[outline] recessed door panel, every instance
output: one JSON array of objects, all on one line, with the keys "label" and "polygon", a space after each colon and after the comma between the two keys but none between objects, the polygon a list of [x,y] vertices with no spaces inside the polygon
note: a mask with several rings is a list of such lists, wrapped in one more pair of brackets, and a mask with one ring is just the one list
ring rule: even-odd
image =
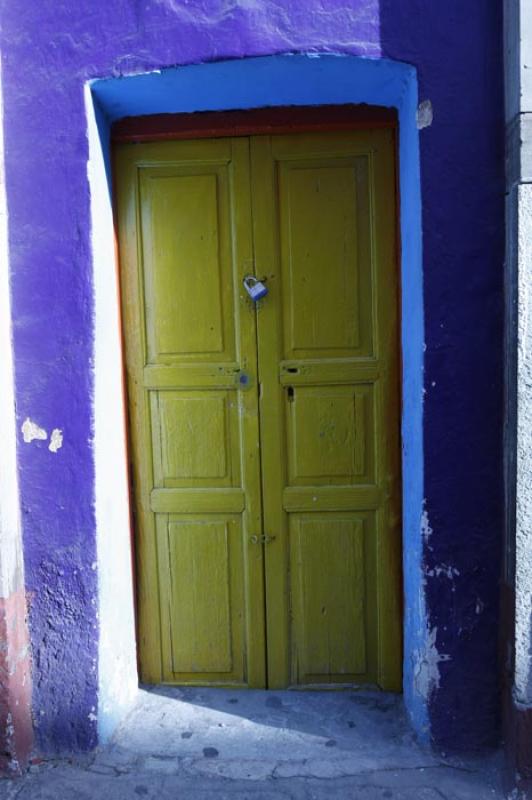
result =
[{"label": "recessed door panel", "polygon": [[288,480],[291,486],[318,485],[350,485],[356,483],[372,483],[374,479],[374,394],[372,385],[325,385],[319,386],[303,386],[289,387],[287,407]]},{"label": "recessed door panel", "polygon": [[230,223],[229,166],[224,164],[200,165],[193,171],[185,165],[149,167],[139,170],[139,195],[142,237],[142,262],[145,290],[145,305],[148,353],[148,362],[166,361],[176,359],[185,361],[222,360],[234,357],[235,349]]},{"label": "recessed door panel", "polygon": [[241,485],[240,452],[240,424],[234,390],[177,390],[165,390],[150,393],[155,473],[163,487],[216,487]]},{"label": "recessed door panel", "polygon": [[163,680],[170,682],[178,680],[194,683],[219,682],[224,678],[228,682],[245,684],[245,662],[243,658],[245,635],[244,587],[241,578],[243,571],[243,543],[238,517],[224,517],[215,514],[195,517],[161,516],[159,521],[161,565],[160,571],[163,647],[165,651]]},{"label": "recessed door panel", "polygon": [[372,346],[372,295],[369,214],[368,159],[366,155],[347,159],[321,157],[310,159],[303,153],[301,158],[290,158],[276,162],[279,188],[278,205],[280,245],[280,257],[282,264],[284,355],[285,359],[302,358],[344,357],[370,353]]},{"label": "recessed door panel", "polygon": [[292,672],[298,684],[352,683],[367,673],[366,644],[367,633],[365,531],[365,520],[351,515],[334,513],[320,514],[307,515],[293,514],[290,518],[290,561],[292,568],[290,573],[293,623],[292,652]]}]

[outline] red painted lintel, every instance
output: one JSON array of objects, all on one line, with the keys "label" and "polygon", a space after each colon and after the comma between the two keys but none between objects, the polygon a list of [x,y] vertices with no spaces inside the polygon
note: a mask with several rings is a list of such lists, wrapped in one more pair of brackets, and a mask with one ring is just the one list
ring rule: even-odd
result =
[{"label": "red painted lintel", "polygon": [[305,107],[276,107],[246,110],[173,114],[161,114],[137,117],[127,117],[113,123],[111,134],[113,142],[134,142],[260,135],[265,135],[320,131],[336,131],[365,128],[392,128],[397,126],[397,113],[395,109],[364,105],[326,105]]}]

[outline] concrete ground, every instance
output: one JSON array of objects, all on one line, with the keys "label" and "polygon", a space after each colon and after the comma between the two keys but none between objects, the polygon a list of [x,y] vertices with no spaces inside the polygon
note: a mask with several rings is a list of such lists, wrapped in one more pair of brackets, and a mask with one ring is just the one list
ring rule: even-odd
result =
[{"label": "concrete ground", "polygon": [[140,692],[138,703],[107,747],[85,758],[53,760],[33,765],[25,778],[0,781],[0,800],[211,800],[387,800],[492,800],[505,797],[499,787],[498,758],[471,760],[453,759],[429,752],[417,745],[408,727],[399,697],[370,692],[239,691],[207,689],[157,689]]}]

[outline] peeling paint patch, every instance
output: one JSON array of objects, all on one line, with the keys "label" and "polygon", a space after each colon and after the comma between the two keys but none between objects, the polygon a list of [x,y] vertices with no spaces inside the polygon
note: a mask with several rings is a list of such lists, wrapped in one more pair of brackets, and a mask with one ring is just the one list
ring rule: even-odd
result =
[{"label": "peeling paint patch", "polygon": [[62,446],[63,442],[63,433],[61,429],[55,428],[51,434],[49,448],[48,448],[52,453],[56,453]]},{"label": "peeling paint patch", "polygon": [[450,661],[451,657],[447,654],[440,654],[437,649],[436,645],[437,627],[433,627],[428,633],[425,645],[424,650],[415,652],[414,655],[415,662],[414,667],[414,681],[416,690],[422,697],[428,701],[433,692],[440,687],[440,676],[439,663]]},{"label": "peeling paint patch", "polygon": [[426,575],[432,577],[439,577],[443,575],[446,576],[449,580],[453,580],[456,577],[460,575],[460,571],[455,567],[445,564],[440,564],[429,570],[426,570]]},{"label": "peeling paint patch", "polygon": [[423,100],[419,105],[417,110],[416,121],[417,126],[418,130],[431,126],[433,119],[433,109],[432,104],[430,100]]},{"label": "peeling paint patch", "polygon": [[421,533],[423,541],[427,542],[433,532],[432,526],[430,526],[428,514],[426,508],[424,508],[421,517],[420,528],[421,526]]},{"label": "peeling paint patch", "polygon": [[30,443],[34,440],[46,440],[48,437],[46,430],[42,428],[28,417],[27,417],[21,427],[21,431],[23,435],[23,439],[25,443]]}]

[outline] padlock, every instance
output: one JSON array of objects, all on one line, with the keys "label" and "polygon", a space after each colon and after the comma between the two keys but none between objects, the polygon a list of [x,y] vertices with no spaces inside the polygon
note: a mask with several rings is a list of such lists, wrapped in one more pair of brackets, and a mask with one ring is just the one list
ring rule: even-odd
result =
[{"label": "padlock", "polygon": [[251,275],[247,275],[243,280],[243,284],[249,296],[253,302],[256,302],[267,295],[268,291],[267,287],[258,279]]}]

